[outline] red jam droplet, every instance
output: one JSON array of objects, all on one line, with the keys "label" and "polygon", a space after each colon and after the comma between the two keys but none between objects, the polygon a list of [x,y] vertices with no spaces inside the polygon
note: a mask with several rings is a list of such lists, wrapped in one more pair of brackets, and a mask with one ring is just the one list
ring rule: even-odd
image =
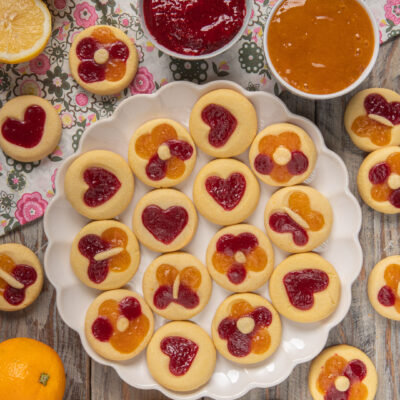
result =
[{"label": "red jam droplet", "polygon": [[367,373],[367,368],[365,364],[360,360],[356,359],[349,362],[344,372],[344,374],[350,381],[352,383],[356,382],[361,381],[366,377]]},{"label": "red jam droplet", "polygon": [[300,151],[293,151],[291,160],[287,163],[287,168],[290,174],[295,175],[300,175],[304,173],[307,169],[309,164],[308,158]]},{"label": "red jam droplet", "polygon": [[123,42],[119,41],[115,43],[114,43],[109,50],[109,57],[112,59],[117,59],[122,61],[126,61],[128,59],[129,55],[129,49]]},{"label": "red jam droplet", "polygon": [[389,201],[394,207],[399,208],[400,208],[400,189],[397,189],[392,192],[389,198]]},{"label": "red jam droplet", "polygon": [[84,60],[92,60],[96,51],[99,47],[97,41],[90,37],[86,37],[81,40],[80,41],[77,45],[76,52],[78,58],[83,61]]},{"label": "red jam droplet", "polygon": [[120,311],[122,315],[128,319],[130,321],[134,320],[142,314],[140,302],[135,298],[133,297],[125,297],[120,301],[119,306]]},{"label": "red jam droplet", "polygon": [[364,106],[367,114],[372,114],[380,116],[385,118],[389,121],[394,125],[400,124],[400,102],[387,102],[385,98],[377,93],[374,93],[367,96],[364,101]]},{"label": "red jam droplet", "polygon": [[236,263],[234,263],[228,270],[227,275],[228,279],[234,284],[238,284],[242,283],[245,279],[247,274],[247,272],[245,268],[242,264]]},{"label": "red jam droplet", "polygon": [[37,278],[37,273],[33,267],[21,264],[15,266],[11,272],[11,275],[19,282],[25,286],[21,289],[17,289],[9,285],[8,284],[3,294],[5,300],[11,305],[16,306],[20,304],[24,301],[25,297],[25,292],[26,288],[30,286],[36,282]]},{"label": "red jam droplet", "polygon": [[113,328],[110,322],[109,321],[106,317],[100,316],[93,322],[92,327],[92,332],[95,338],[101,342],[105,342],[109,341],[113,333]]},{"label": "red jam droplet", "polygon": [[303,228],[291,218],[288,214],[280,212],[276,212],[271,215],[269,220],[269,224],[272,230],[278,233],[292,233],[292,237],[294,242],[297,246],[305,246],[308,242],[308,235],[305,229]]},{"label": "red jam droplet", "polygon": [[182,160],[183,161],[190,159],[193,153],[193,147],[188,143],[184,141],[173,139],[172,140],[168,140],[166,143],[169,148],[171,155],[176,157]]},{"label": "red jam droplet", "polygon": [[272,313],[265,307],[259,307],[252,311],[252,317],[254,321],[256,326],[261,328],[268,327],[272,322]]},{"label": "red jam droplet", "polygon": [[396,298],[395,295],[390,287],[386,285],[382,287],[378,293],[378,299],[379,303],[386,307],[393,306],[395,303]]},{"label": "red jam droplet", "polygon": [[84,61],[79,64],[78,71],[79,77],[86,83],[91,83],[100,82],[105,80],[105,67],[96,63],[93,61]]},{"label": "red jam droplet", "polygon": [[155,155],[151,157],[147,165],[145,170],[147,175],[151,180],[158,181],[164,178],[166,174],[167,168],[167,163],[163,160],[159,158],[158,154],[155,154]]},{"label": "red jam droplet", "polygon": [[254,167],[258,173],[265,175],[269,175],[272,171],[274,166],[274,162],[273,161],[268,155],[264,154],[258,154],[254,162]]},{"label": "red jam droplet", "polygon": [[390,174],[391,173],[389,165],[384,162],[377,164],[372,167],[369,172],[369,179],[372,184],[380,184],[386,181]]},{"label": "red jam droplet", "polygon": [[335,386],[333,384],[328,390],[325,395],[324,398],[324,400],[348,400],[349,396],[349,392],[348,391],[344,392],[337,390]]},{"label": "red jam droplet", "polygon": [[198,306],[200,301],[197,293],[190,288],[184,285],[180,284],[178,291],[178,295],[176,299],[173,298],[173,287],[164,285],[160,286],[155,293],[153,297],[153,301],[155,306],[159,309],[165,309],[169,306],[172,301],[188,309],[192,309]]},{"label": "red jam droplet", "polygon": [[217,242],[216,247],[217,251],[225,254],[231,256],[233,256],[236,252],[241,251],[246,254],[250,252],[258,246],[258,242],[257,237],[253,234],[249,232],[244,232],[236,236],[230,234],[226,234],[220,237]]}]

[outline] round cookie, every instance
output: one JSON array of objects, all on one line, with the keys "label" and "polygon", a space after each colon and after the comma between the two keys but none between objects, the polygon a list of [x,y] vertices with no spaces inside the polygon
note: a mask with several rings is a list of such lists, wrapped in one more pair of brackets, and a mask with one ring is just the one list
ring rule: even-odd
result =
[{"label": "round cookie", "polygon": [[93,288],[101,290],[107,290],[120,288],[128,282],[135,274],[139,265],[140,259],[140,253],[138,241],[130,229],[124,224],[114,220],[93,221],[81,229],[81,230],[75,237],[71,246],[70,257],[70,262],[75,275],[86,285]]},{"label": "round cookie", "polygon": [[310,187],[300,185],[298,186],[283,188],[275,192],[270,198],[266,206],[264,217],[265,228],[270,239],[276,246],[289,253],[298,253],[311,251],[323,243],[328,237],[331,231],[332,226],[333,214],[331,206],[327,198],[315,189]]},{"label": "round cookie", "polygon": [[23,309],[33,303],[40,294],[43,284],[43,272],[41,264],[36,255],[28,248],[22,245],[14,243],[0,245],[0,311],[15,311]]},{"label": "round cookie", "polygon": [[212,337],[217,350],[226,358],[231,361],[242,364],[253,364],[264,360],[272,355],[277,349],[281,340],[281,324],[279,315],[269,302],[264,298],[258,295],[251,293],[233,294],[224,300],[218,308],[212,322]]},{"label": "round cookie", "polygon": [[339,304],[341,288],[339,277],[334,267],[327,261],[319,255],[314,253],[304,253],[290,256],[280,263],[274,270],[269,282],[269,291],[272,303],[279,313],[289,319],[298,322],[306,323],[319,321],[327,317],[333,313]]},{"label": "round cookie", "polygon": [[95,150],[84,153],[73,161],[68,168],[65,176],[64,187],[66,197],[77,212],[90,219],[99,220],[113,218],[122,213],[129,204],[132,198],[134,190],[134,180],[133,175],[126,161],[119,155],[110,151],[100,150]]},{"label": "round cookie", "polygon": [[207,304],[211,295],[212,287],[212,282],[207,270],[201,262],[191,254],[181,252],[175,253],[165,254],[157,258],[149,265],[144,274],[142,282],[143,293],[146,301],[154,312],[167,319],[174,320],[185,320],[190,318],[202,311]]},{"label": "round cookie", "polygon": [[70,49],[69,56],[69,63],[71,72],[74,79],[85,89],[93,93],[101,95],[108,95],[118,93],[129,85],[136,74],[138,66],[138,57],[136,47],[128,36],[121,30],[112,26],[100,25],[94,25],[84,30],[76,35]]},{"label": "round cookie", "polygon": [[15,98],[4,104],[0,111],[0,148],[8,155],[14,159],[21,162],[32,162],[40,160],[53,152],[60,140],[62,129],[61,121],[57,112],[50,102],[37,96],[29,95],[24,95]]},{"label": "round cookie", "polygon": [[309,389],[314,400],[352,399],[373,400],[377,389],[377,375],[375,367],[367,355],[357,348],[347,345],[338,345],[326,349],[315,358],[312,362],[309,373],[308,380]]},{"label": "round cookie", "polygon": [[308,134],[302,129],[295,125],[287,123],[277,123],[269,126],[258,134],[252,144],[250,149],[249,156],[250,165],[253,171],[259,179],[268,184],[274,186],[289,186],[299,184],[308,178],[315,166],[317,154],[314,143]]},{"label": "round cookie", "polygon": [[134,173],[141,181],[150,186],[157,187],[169,187],[174,186],[186,179],[190,174],[195,166],[196,158],[196,149],[193,141],[189,134],[181,124],[169,119],[154,119],[143,124],[136,130],[131,139],[129,145],[129,164]]},{"label": "round cookie", "polygon": [[395,214],[400,212],[400,147],[396,146],[392,146],[377,150],[369,154],[364,160],[360,166],[357,178],[358,191],[361,197],[366,204],[377,211],[388,214]]},{"label": "round cookie", "polygon": [[95,299],[89,307],[86,313],[85,322],[85,334],[88,341],[93,350],[106,359],[119,361],[131,359],[137,355],[145,348],[153,333],[154,323],[153,315],[150,309],[142,297],[138,294],[129,290],[121,289],[104,292]]},{"label": "round cookie", "polygon": [[149,371],[155,380],[161,385],[173,391],[182,392],[194,390],[203,385],[210,379],[215,368],[216,358],[216,351],[211,339],[205,331],[199,326],[192,322],[186,321],[176,321],[165,324],[155,332],[147,348],[147,363]]},{"label": "round cookie", "polygon": [[195,207],[189,198],[180,191],[172,189],[157,189],[145,194],[136,205],[132,221],[133,229],[140,242],[151,250],[159,252],[170,252],[178,250],[184,247],[192,240],[197,228],[198,219]]},{"label": "round cookie", "polygon": [[233,292],[243,292],[254,291],[266,283],[272,272],[274,265],[274,256],[273,249],[267,236],[259,229],[251,225],[244,224],[225,227],[216,233],[208,245],[206,259],[208,269],[212,278],[223,288]]},{"label": "round cookie", "polygon": [[214,223],[220,225],[227,225],[236,224],[243,221],[251,215],[255,209],[258,203],[260,190],[259,185],[257,180],[249,168],[243,163],[234,159],[220,159],[209,162],[201,169],[196,177],[193,188],[193,199],[197,209],[205,218]]},{"label": "round cookie", "polygon": [[249,147],[257,132],[257,117],[255,109],[251,102],[243,95],[233,90],[227,89],[219,89],[210,92],[202,96],[195,104],[191,112],[189,124],[190,133],[199,148],[209,155],[220,158],[230,157],[238,155],[245,151]]},{"label": "round cookie", "polygon": [[344,121],[345,127],[353,142],[360,149],[369,152],[387,146],[400,145],[400,116],[399,107],[400,95],[391,90],[382,88],[370,88],[359,92],[353,97],[347,106],[344,116]]},{"label": "round cookie", "polygon": [[369,276],[368,283],[368,294],[371,304],[375,310],[377,312],[384,317],[394,320],[400,321],[400,255],[387,257],[378,262],[372,270]]}]

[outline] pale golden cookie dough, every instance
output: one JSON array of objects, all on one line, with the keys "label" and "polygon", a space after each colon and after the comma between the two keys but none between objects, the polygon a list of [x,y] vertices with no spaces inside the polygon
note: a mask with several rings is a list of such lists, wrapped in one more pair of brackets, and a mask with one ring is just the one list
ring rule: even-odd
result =
[{"label": "pale golden cookie dough", "polygon": [[[227,290],[234,292],[247,292],[256,290],[266,283],[272,273],[274,265],[274,252],[271,244],[264,232],[254,226],[246,224],[239,224],[226,227],[218,231],[211,240],[207,248],[206,261],[209,272],[214,281]],[[232,282],[228,277],[228,273],[222,273],[216,269],[213,261],[213,257],[217,250],[216,246],[219,239],[225,235],[232,235],[236,237],[243,233],[252,233],[257,239],[259,249],[264,251],[266,258],[265,266],[261,269],[255,268],[249,269],[246,264],[254,262],[254,251],[247,255],[242,251],[237,251],[232,255],[228,255],[234,260],[229,264],[229,268],[234,263],[238,263],[245,266],[246,270],[246,277],[242,282],[237,284]]]},{"label": "pale golden cookie dough", "polygon": [[[77,212],[90,219],[98,220],[114,218],[125,210],[129,204],[132,198],[134,190],[134,178],[127,162],[119,155],[110,151],[100,150],[93,150],[81,155],[72,162],[68,168],[65,176],[64,187],[66,197]],[[121,186],[117,192],[103,204],[95,207],[88,206],[84,201],[84,195],[89,188],[83,177],[85,170],[93,167],[101,168],[115,175],[121,184]]]},{"label": "pale golden cookie dough", "polygon": [[[322,393],[317,386],[319,375],[323,372],[326,361],[334,356],[339,356],[349,362],[356,360],[360,360],[365,364],[367,371],[366,375],[361,382],[365,385],[368,393],[364,400],[373,400],[375,397],[378,381],[376,370],[374,365],[368,356],[358,348],[343,344],[327,348],[314,359],[310,367],[308,379],[308,384],[310,392],[314,400],[324,400],[325,393]],[[346,391],[351,388],[349,379],[343,375],[337,377],[333,384],[334,384],[338,391]]]},{"label": "pale golden cookie dough", "polygon": [[[147,348],[147,363],[149,371],[155,380],[161,385],[171,390],[179,392],[187,392],[198,388],[208,382],[214,372],[216,361],[216,352],[212,341],[208,334],[199,326],[192,322],[184,321],[176,321],[165,324],[155,332]],[[197,346],[197,352],[188,370],[183,375],[177,376],[170,371],[170,357],[161,350],[162,340],[169,337],[177,337],[189,340]]]},{"label": "pale golden cookie dough", "polygon": [[[331,231],[333,220],[333,215],[332,208],[327,198],[315,189],[307,186],[300,185],[298,186],[288,187],[280,189],[271,196],[265,208],[264,219],[265,227],[268,235],[271,240],[276,246],[285,251],[291,253],[299,253],[311,251],[323,243],[329,236]],[[270,216],[276,212],[286,214],[306,231],[308,238],[308,242],[304,245],[297,245],[293,239],[292,233],[280,233],[273,230],[270,226]],[[310,208],[312,212],[316,212],[322,215],[323,219],[323,226],[318,230],[312,231],[308,223],[300,215],[289,208],[289,197],[296,192],[300,192],[308,196]]]},{"label": "pale golden cookie dough", "polygon": [[[327,317],[333,313],[337,307],[340,300],[341,286],[339,277],[334,267],[327,261],[316,253],[304,253],[290,256],[280,263],[274,270],[269,282],[269,292],[272,303],[279,313],[289,319],[297,322],[306,323],[319,321]],[[328,285],[325,290],[313,293],[314,303],[310,309],[306,310],[298,308],[291,304],[288,294],[283,281],[286,275],[294,271],[302,271],[308,269],[319,270],[325,272],[328,276],[329,280]]]},{"label": "pale golden cookie dough", "polygon": [[[20,244],[14,243],[10,243],[0,245],[0,311],[14,311],[21,310],[33,303],[40,294],[43,284],[43,270],[40,262],[37,256],[28,248]],[[9,287],[20,290],[24,289],[24,285],[13,277],[12,272],[13,268],[18,265],[23,265],[31,267],[36,271],[36,279],[34,283],[26,287],[24,292],[25,296],[23,301],[19,304],[15,305],[10,304],[4,297],[4,291]]]},{"label": "pale golden cookie dough", "polygon": [[[133,229],[139,241],[144,245],[150,249],[157,252],[171,252],[176,251],[184,247],[192,240],[197,228],[198,219],[196,210],[191,200],[186,195],[179,191],[174,189],[158,189],[149,192],[142,197],[137,204],[134,213],[132,221]],[[158,206],[165,214],[169,208],[177,206],[185,209],[188,215],[187,223],[183,228],[176,236],[170,243],[164,243],[160,240],[156,238],[148,228],[144,226],[142,219],[143,211],[149,206]],[[160,223],[156,220],[154,227],[160,227]],[[169,226],[176,226],[171,221]]]},{"label": "pale golden cookie dough", "polygon": [[[130,85],[137,71],[138,67],[138,56],[136,48],[131,39],[121,30],[115,27],[107,25],[94,25],[84,30],[75,36],[69,52],[69,63],[72,76],[80,86],[92,93],[102,95],[107,95],[116,94]],[[126,69],[124,77],[117,81],[112,81],[104,80],[99,82],[87,83],[80,78],[78,74],[78,67],[82,61],[78,57],[76,54],[76,49],[79,42],[84,38],[91,37],[94,30],[99,28],[108,28],[117,39],[117,40],[122,42],[129,48],[129,55],[126,61]],[[101,53],[96,54],[99,50],[96,51],[94,58],[99,64],[103,64],[108,61],[109,54],[107,50],[105,52],[102,48]]]},{"label": "pale golden cookie dough", "polygon": [[[228,225],[240,223],[251,215],[257,206],[260,193],[259,183],[249,168],[243,163],[235,159],[221,159],[215,160],[208,163],[201,169],[196,177],[193,188],[193,199],[197,209],[205,218],[214,223],[220,225]],[[246,182],[245,188],[242,196],[240,200],[233,209],[229,210],[224,209],[209,193],[206,188],[206,180],[210,177],[217,177],[224,180],[229,179],[231,175],[239,172],[244,178]]]},{"label": "pale golden cookie dough", "polygon": [[[60,140],[62,130],[62,126],[60,118],[57,112],[50,102],[37,96],[31,95],[25,95],[16,97],[4,104],[0,111],[0,148],[8,155],[14,159],[21,162],[32,162],[40,160],[53,152]],[[46,115],[43,130],[43,134],[38,144],[33,147],[28,148],[11,143],[3,136],[2,131],[3,125],[7,118],[17,120],[21,122],[25,120],[25,113],[28,107],[35,105],[40,106],[44,111]]]},{"label": "pale golden cookie dough", "polygon": [[[219,89],[210,92],[202,96],[195,104],[190,115],[189,128],[194,140],[201,150],[214,157],[222,158],[235,156],[241,154],[249,147],[257,132],[257,117],[255,109],[251,102],[243,95],[233,90],[227,89]],[[203,111],[210,103],[224,108],[232,114],[236,120],[237,124],[235,129],[225,144],[220,147],[216,147],[210,144],[209,140],[210,126],[203,120],[202,115]]]},{"label": "pale golden cookie dough", "polygon": [[[109,360],[121,361],[131,359],[142,352],[152,337],[154,326],[154,320],[152,312],[142,297],[138,294],[132,291],[123,289],[104,292],[97,297],[91,304],[86,312],[85,323],[85,334],[88,341],[93,350],[101,356]],[[126,297],[133,297],[140,302],[141,312],[148,320],[148,330],[140,343],[132,352],[128,353],[121,352],[114,348],[109,341],[99,341],[93,334],[92,329],[92,325],[99,316],[99,308],[105,301],[114,300],[119,303]],[[120,334],[129,328],[129,320],[120,313],[118,317],[116,330],[112,331]],[[135,321],[139,317],[138,317],[132,320]]]},{"label": "pale golden cookie dough", "polygon": [[[86,285],[95,289],[104,290],[116,289],[125,285],[135,274],[139,265],[140,259],[140,253],[138,241],[133,233],[127,226],[120,222],[113,220],[105,220],[92,222],[85,226],[80,231],[75,237],[71,246],[70,257],[71,266],[76,276]],[[96,283],[89,278],[88,271],[90,260],[79,251],[79,243],[82,238],[87,235],[96,235],[100,237],[103,233],[109,229],[114,229],[116,228],[124,232],[127,239],[126,247],[114,246],[108,250],[96,254],[97,261],[106,260],[111,261],[113,256],[117,256],[123,252],[127,252],[129,256],[130,260],[129,266],[122,271],[114,270],[108,267],[108,272],[106,277],[101,283]]]},{"label": "pale golden cookie dough", "polygon": [[[259,295],[252,293],[242,293],[229,296],[221,303],[216,312],[212,322],[212,337],[215,345],[219,353],[227,359],[240,364],[253,364],[264,360],[271,356],[277,349],[281,341],[281,323],[279,315],[272,305],[266,299]],[[237,303],[245,300],[254,309],[260,307],[264,307],[268,309],[272,315],[272,319],[270,325],[266,328],[270,336],[270,345],[264,353],[259,353],[251,352],[247,355],[242,357],[235,356],[228,351],[228,341],[219,336],[218,328],[221,321],[230,316],[232,307]],[[247,316],[243,316],[238,319],[236,325],[237,329],[244,334],[248,334],[252,332],[254,328],[254,319]]]},{"label": "pale golden cookie dough", "polygon": [[[134,133],[130,140],[128,154],[129,164],[134,173],[141,181],[150,186],[157,188],[174,186],[185,180],[191,173],[196,163],[196,147],[191,137],[183,125],[170,119],[162,118],[148,121],[139,127]],[[167,176],[159,180],[153,180],[148,177],[146,170],[149,160],[138,155],[135,149],[136,143],[138,139],[145,135],[151,135],[153,130],[163,124],[168,124],[175,130],[177,138],[175,139],[185,142],[191,146],[194,151],[189,159],[183,161],[185,168],[184,174],[176,178],[172,178]],[[172,156],[170,150],[166,144],[162,143],[158,148],[157,154],[160,158],[168,163]]]},{"label": "pale golden cookie dough", "polygon": [[[273,186],[290,186],[298,184],[302,182],[308,178],[314,169],[317,156],[316,148],[312,140],[306,131],[295,125],[287,123],[277,123],[267,127],[256,136],[251,146],[249,153],[249,159],[252,170],[257,177],[266,184]],[[277,136],[286,132],[296,133],[300,141],[300,146],[293,151],[300,151],[308,158],[308,167],[301,175],[294,175],[286,182],[278,182],[269,175],[263,174],[257,171],[254,164],[256,158],[260,153],[259,148],[259,144],[262,139],[267,136]],[[283,167],[287,165],[292,158],[292,151],[283,145],[279,145],[272,155],[272,160],[275,164]]]},{"label": "pale golden cookie dough", "polygon": [[[147,268],[144,274],[142,282],[143,294],[146,301],[154,312],[167,319],[174,320],[184,320],[189,319],[201,312],[208,302],[211,295],[212,287],[212,282],[207,270],[203,264],[195,257],[188,253],[178,252],[163,255],[155,259]],[[176,277],[171,279],[174,283],[170,286],[172,291],[172,299],[177,300],[172,302],[165,308],[158,308],[154,302],[155,294],[161,286],[165,286],[165,282],[159,282],[158,277],[162,277],[167,278],[160,272],[167,266],[174,268],[176,272]],[[188,308],[178,303],[179,299],[179,288],[183,281],[187,289],[187,283],[193,282],[195,287],[191,287],[198,297],[198,305],[192,308]],[[196,274],[194,279],[190,280],[190,276]]]}]

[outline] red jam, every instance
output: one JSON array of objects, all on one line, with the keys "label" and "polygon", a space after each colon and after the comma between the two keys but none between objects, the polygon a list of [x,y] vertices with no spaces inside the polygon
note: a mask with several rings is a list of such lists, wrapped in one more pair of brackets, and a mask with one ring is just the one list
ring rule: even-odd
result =
[{"label": "red jam", "polygon": [[12,118],[7,118],[2,125],[2,134],[5,139],[11,143],[26,148],[32,148],[39,144],[43,135],[46,118],[46,114],[43,108],[37,105],[32,105],[27,108],[24,115],[24,121],[20,121]]},{"label": "red jam", "polygon": [[133,297],[126,297],[120,301],[119,306],[120,313],[130,321],[131,321],[137,318],[142,314],[140,302],[135,298]]},{"label": "red jam", "polygon": [[242,27],[246,13],[246,5],[245,0],[188,0],[184,1],[168,0],[144,0],[143,7],[145,23],[149,31],[161,45],[174,52],[187,55],[200,55],[214,52],[232,40]]},{"label": "red jam", "polygon": [[292,233],[292,237],[294,242],[297,246],[303,246],[307,244],[308,240],[308,235],[305,229],[303,228],[291,218],[288,214],[281,212],[276,212],[271,215],[269,220],[269,224],[272,230],[278,233]]},{"label": "red jam", "polygon": [[378,295],[378,300],[381,305],[388,307],[393,306],[395,303],[396,298],[391,287],[390,287],[386,285],[379,290]]},{"label": "red jam", "polygon": [[369,179],[372,184],[379,184],[384,183],[391,173],[390,168],[385,162],[383,162],[375,165],[370,169],[369,174]]},{"label": "red jam", "polygon": [[269,175],[272,171],[274,166],[274,162],[268,155],[264,154],[258,154],[255,159],[254,164],[254,166],[257,172],[264,175]]},{"label": "red jam", "polygon": [[288,171],[293,175],[300,175],[304,173],[307,169],[309,164],[308,158],[300,151],[293,151],[292,154],[291,160],[288,162],[287,167]]},{"label": "red jam", "polygon": [[199,302],[199,297],[196,292],[189,287],[181,284],[179,286],[177,298],[175,300],[173,297],[173,287],[165,285],[159,287],[155,293],[153,299],[154,305],[159,309],[165,309],[169,306],[172,301],[188,309],[192,309],[198,306]]},{"label": "red jam", "polygon": [[176,376],[181,376],[185,375],[190,368],[192,363],[196,356],[198,351],[198,345],[194,342],[188,339],[182,337],[176,336],[171,336],[163,339],[160,344],[160,348],[163,353],[169,356],[170,360],[169,365],[169,369],[172,374]]},{"label": "red jam", "polygon": [[105,342],[109,341],[113,333],[113,327],[107,318],[102,316],[99,316],[94,322],[92,325],[92,332],[95,338],[101,342]]},{"label": "red jam", "polygon": [[385,98],[379,94],[374,93],[367,96],[364,101],[364,106],[366,111],[368,115],[371,114],[377,115],[385,118],[389,121],[394,125],[400,124],[400,102],[387,102]]},{"label": "red jam", "polygon": [[16,306],[20,304],[24,301],[25,297],[25,292],[26,288],[34,284],[37,278],[37,273],[33,267],[20,264],[22,265],[16,265],[11,272],[11,276],[14,278],[24,286],[22,289],[18,289],[11,286],[7,285],[3,294],[5,300],[11,305]]}]

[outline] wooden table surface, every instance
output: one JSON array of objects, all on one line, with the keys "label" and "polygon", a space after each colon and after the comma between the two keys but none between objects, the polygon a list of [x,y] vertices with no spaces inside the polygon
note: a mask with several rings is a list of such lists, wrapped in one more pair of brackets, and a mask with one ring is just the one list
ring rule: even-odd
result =
[{"label": "wooden table surface", "polygon": [[[349,312],[344,321],[331,331],[327,345],[340,344],[344,343],[358,347],[369,355],[377,368],[379,383],[376,400],[400,400],[400,323],[385,319],[375,312],[368,301],[366,286],[368,275],[374,265],[383,257],[399,254],[400,232],[398,228],[398,216],[388,216],[375,212],[362,203],[356,189],[356,177],[359,166],[365,155],[353,145],[343,127],[343,115],[345,106],[351,95],[340,99],[322,102],[313,102],[285,93],[281,97],[291,110],[312,120],[318,125],[322,132],[328,147],[340,155],[349,169],[350,181],[350,189],[362,205],[363,222],[360,237],[364,255],[363,269],[352,290],[353,301]],[[143,391],[132,388],[123,382],[111,368],[99,365],[88,357],[82,347],[77,333],[67,327],[58,314],[56,306],[56,292],[47,279],[41,294],[37,301],[26,310],[13,313],[0,313],[0,341],[10,338],[22,336],[35,338],[46,343],[55,349],[63,360],[67,377],[65,400],[159,400],[167,398],[156,391]],[[309,362],[296,367],[288,379],[278,386],[268,389],[254,389],[241,399],[247,400],[271,399],[276,400],[304,400],[311,399],[307,386]],[[399,74],[400,68],[400,38],[382,46],[376,66],[363,87],[386,87],[400,92]],[[18,242],[27,246],[35,252],[42,261],[47,242],[41,220],[1,238],[0,243]]]}]

